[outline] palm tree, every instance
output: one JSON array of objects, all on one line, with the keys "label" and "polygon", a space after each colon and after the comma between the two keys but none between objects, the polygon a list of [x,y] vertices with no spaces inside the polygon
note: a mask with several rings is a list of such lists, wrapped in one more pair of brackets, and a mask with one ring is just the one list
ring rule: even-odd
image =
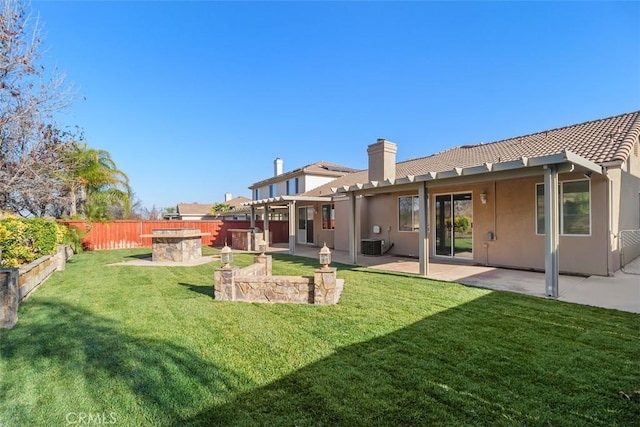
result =
[{"label": "palm tree", "polygon": [[222,212],[226,212],[231,210],[232,206],[227,203],[217,203],[212,206],[211,211],[212,214],[216,215]]},{"label": "palm tree", "polygon": [[114,205],[119,207],[124,217],[130,214],[132,193],[127,175],[118,169],[109,152],[104,150],[90,148],[85,144],[73,143],[65,159],[66,168],[62,180],[66,185],[69,191],[69,216],[78,216],[78,206],[89,219],[107,219],[111,217],[111,209]]}]

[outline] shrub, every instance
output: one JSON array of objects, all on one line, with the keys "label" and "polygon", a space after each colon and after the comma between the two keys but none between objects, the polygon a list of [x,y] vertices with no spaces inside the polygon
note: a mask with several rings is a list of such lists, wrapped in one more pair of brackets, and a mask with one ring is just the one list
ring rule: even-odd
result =
[{"label": "shrub", "polygon": [[1,267],[17,267],[30,262],[42,256],[54,254],[59,244],[70,242],[70,234],[66,228],[49,219],[37,218],[26,218],[8,217],[0,220],[0,247],[2,251],[2,259],[0,263]]}]

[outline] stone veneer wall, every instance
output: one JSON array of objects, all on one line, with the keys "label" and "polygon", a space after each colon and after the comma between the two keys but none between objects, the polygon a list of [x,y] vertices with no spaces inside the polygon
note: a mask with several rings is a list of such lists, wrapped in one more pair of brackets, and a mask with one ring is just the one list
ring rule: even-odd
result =
[{"label": "stone veneer wall", "polygon": [[162,261],[185,262],[199,259],[203,255],[201,250],[202,244],[201,238],[212,233],[203,233],[197,228],[184,228],[180,229],[170,228],[165,229],[153,229],[153,234],[143,234],[139,236],[142,238],[152,238],[152,262]]},{"label": "stone veneer wall", "polygon": [[246,268],[230,267],[216,269],[214,276],[214,298],[218,300],[231,301],[286,303],[333,304],[338,303],[345,281],[336,278],[336,268],[325,269],[316,269],[313,277],[297,276],[271,276],[271,256],[256,256],[254,260],[254,264]]},{"label": "stone veneer wall", "polygon": [[309,288],[313,286],[311,278],[299,276],[240,276],[235,278],[234,283],[234,290],[233,301],[260,302],[278,302],[301,303],[314,303],[313,291]]},{"label": "stone veneer wall", "polygon": [[152,261],[166,261],[185,262],[198,259],[202,257],[201,242],[201,236],[195,237],[154,237],[152,245]]},{"label": "stone veneer wall", "polygon": [[58,270],[64,270],[67,260],[72,256],[73,252],[69,246],[61,245],[56,254],[42,257],[18,269],[14,268],[0,269],[0,328],[13,328],[17,322],[17,312],[19,303],[44,282],[54,272]]}]

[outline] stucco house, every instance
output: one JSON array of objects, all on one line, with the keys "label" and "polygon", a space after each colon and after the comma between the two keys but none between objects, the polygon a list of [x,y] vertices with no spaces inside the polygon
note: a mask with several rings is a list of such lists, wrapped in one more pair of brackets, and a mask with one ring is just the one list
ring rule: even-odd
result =
[{"label": "stucco house", "polygon": [[253,196],[252,200],[258,200],[271,198],[275,198],[281,196],[293,196],[300,195],[325,184],[334,181],[335,179],[356,171],[356,169],[341,165],[324,161],[318,161],[290,171],[284,172],[283,169],[284,164],[281,158],[274,159],[274,172],[273,176],[255,183],[249,187]]},{"label": "stucco house", "polygon": [[[287,172],[283,171],[283,159],[277,158],[274,162],[274,173],[272,177],[252,184],[249,188],[252,192],[254,198],[249,202],[243,204],[252,210],[251,220],[263,219],[265,232],[269,233],[269,220],[289,220],[290,225],[289,236],[290,250],[295,251],[296,242],[302,244],[316,244],[318,240],[316,230],[325,230],[336,222],[332,211],[323,211],[325,202],[331,204],[331,195],[320,197],[308,195],[310,191],[328,184],[344,176],[357,172],[353,168],[325,161],[315,162]],[[324,223],[319,218],[325,218]]]},{"label": "stucco house", "polygon": [[[313,244],[325,242],[335,249],[348,251],[355,264],[359,256],[384,252],[419,259],[421,274],[428,275],[429,259],[447,259],[486,265],[544,271],[547,276],[547,294],[556,296],[558,272],[587,275],[609,275],[620,268],[619,231],[640,228],[640,111],[629,113],[489,143],[460,146],[421,158],[396,163],[397,145],[382,138],[368,146],[368,170],[350,173],[301,194],[309,200],[305,215],[313,211]],[[292,225],[289,238],[301,243],[297,236],[299,227]],[[326,209],[332,223],[327,228],[322,220]],[[268,199],[251,203],[256,207],[268,205]],[[634,248],[636,257],[640,249]]]}]

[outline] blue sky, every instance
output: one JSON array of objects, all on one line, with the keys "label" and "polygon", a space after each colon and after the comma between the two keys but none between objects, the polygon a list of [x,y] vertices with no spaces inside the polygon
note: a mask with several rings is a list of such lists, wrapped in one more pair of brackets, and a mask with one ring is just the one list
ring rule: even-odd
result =
[{"label": "blue sky", "polygon": [[128,174],[135,192],[144,206],[169,207],[181,202],[213,203],[222,200],[225,192],[250,197],[249,185],[273,175],[273,159],[283,158],[285,172],[322,159],[360,169],[367,166],[366,146],[382,136],[398,144],[398,161],[424,156],[458,145],[492,141],[637,110],[640,106],[640,2],[347,2],[71,2],[35,0],[30,6],[45,27],[45,54],[42,64],[62,68],[80,96],[58,120],[63,124],[83,127],[89,146],[108,150],[120,168]]}]

